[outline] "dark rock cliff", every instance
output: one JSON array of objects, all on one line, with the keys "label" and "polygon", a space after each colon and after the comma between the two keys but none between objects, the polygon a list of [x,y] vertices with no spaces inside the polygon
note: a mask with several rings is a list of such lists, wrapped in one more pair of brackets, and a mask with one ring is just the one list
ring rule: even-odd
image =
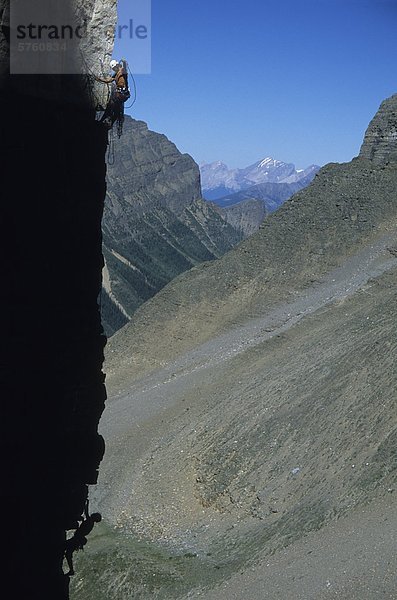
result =
[{"label": "dark rock cliff", "polygon": [[[0,214],[0,258],[2,275],[0,365],[0,394],[2,402],[1,461],[2,484],[1,495],[2,532],[6,545],[2,566],[13,598],[46,599],[54,600],[68,598],[69,577],[63,574],[62,563],[66,530],[75,529],[84,510],[89,484],[95,484],[105,444],[97,429],[106,396],[102,366],[105,341],[97,299],[101,289],[102,254],[101,221],[105,192],[107,134],[96,121],[86,78],[82,75],[7,75],[7,30],[0,31],[3,69],[0,94],[2,112],[0,154],[2,169],[2,198]],[[105,4],[90,2],[88,12]],[[108,10],[113,11],[114,3],[109,3]]]}]

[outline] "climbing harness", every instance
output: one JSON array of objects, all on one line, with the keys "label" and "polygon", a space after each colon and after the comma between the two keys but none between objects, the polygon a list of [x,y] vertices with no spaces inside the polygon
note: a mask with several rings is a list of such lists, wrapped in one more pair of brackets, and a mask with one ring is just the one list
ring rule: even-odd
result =
[{"label": "climbing harness", "polygon": [[[106,84],[106,93],[102,94],[98,93],[98,88],[94,85],[98,78],[87,63],[83,54],[81,53],[82,60],[86,73],[86,84],[87,90],[91,97],[92,104],[95,108],[97,122],[105,121],[105,126],[108,118],[104,119],[104,113],[109,107],[109,132],[107,156],[107,163],[112,166],[115,161],[114,138],[114,131],[112,125],[112,120],[115,125],[116,134],[119,139],[122,135],[125,116],[125,108],[129,109],[136,103],[137,97],[137,88],[134,76],[127,61],[123,59],[120,62],[124,68],[125,86],[117,86],[117,81],[107,82],[101,82]],[[106,78],[104,66],[104,61],[100,59],[102,79]],[[133,93],[132,96],[128,84],[130,75]],[[126,106],[126,102],[132,97],[131,103]],[[111,118],[111,111],[113,108],[113,121]],[[112,109],[110,108],[113,103]]]},{"label": "climbing harness", "polygon": [[[131,74],[127,61],[125,59],[121,59],[119,63],[121,67],[112,79],[112,87],[105,111],[99,121],[101,121],[111,129],[113,124],[116,123],[116,130],[118,138],[120,138],[123,131],[124,117],[124,106],[126,102],[131,96],[128,84],[128,70]],[[117,61],[113,61],[114,63],[113,68],[117,65]],[[134,91],[136,97],[135,84],[135,80],[134,83]],[[109,83],[111,82],[105,81],[103,83]],[[102,70],[103,68],[103,61],[102,64]]]}]

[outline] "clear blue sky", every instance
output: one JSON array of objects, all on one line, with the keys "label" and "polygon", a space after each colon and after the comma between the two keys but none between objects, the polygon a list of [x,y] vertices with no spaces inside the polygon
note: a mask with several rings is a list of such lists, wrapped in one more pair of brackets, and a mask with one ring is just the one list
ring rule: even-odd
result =
[{"label": "clear blue sky", "polygon": [[[231,167],[246,166],[265,156],[295,163],[298,168],[313,163],[344,162],[357,155],[366,127],[383,99],[397,92],[397,0],[152,0],[152,74],[137,76],[138,96],[136,105],[127,113],[148,123],[150,129],[166,134],[182,152],[189,152],[198,163],[222,160]],[[118,0],[120,25],[127,23],[134,14],[134,0]],[[129,39],[116,40],[115,57],[127,57],[133,68],[134,60]]]}]

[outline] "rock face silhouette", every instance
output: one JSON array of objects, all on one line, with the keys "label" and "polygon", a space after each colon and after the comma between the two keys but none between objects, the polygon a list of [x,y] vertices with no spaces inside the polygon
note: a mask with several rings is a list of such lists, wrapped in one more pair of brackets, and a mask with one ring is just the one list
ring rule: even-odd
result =
[{"label": "rock face silhouette", "polygon": [[164,135],[150,131],[145,123],[126,116],[123,137],[116,142],[113,164],[109,164],[107,174],[108,185],[103,224],[105,266],[104,289],[102,296],[102,314],[107,333],[111,334],[127,322],[137,308],[156,293],[174,277],[200,263],[220,257],[242,239],[243,233],[240,227],[231,225],[223,218],[221,209],[212,204],[202,200],[198,166],[188,154],[181,154],[173,143]]},{"label": "rock face silhouette", "polygon": [[[101,220],[105,195],[107,132],[96,122],[90,80],[84,75],[8,75],[8,3],[1,2],[2,24],[1,35],[2,68],[0,92],[2,115],[0,151],[3,177],[2,188],[0,255],[3,284],[0,300],[2,327],[0,351],[0,393],[2,400],[2,418],[1,451],[3,536],[7,541],[2,565],[13,598],[68,598],[68,577],[63,575],[62,562],[66,530],[75,528],[83,513],[89,484],[95,484],[104,450],[104,441],[97,431],[106,395],[102,366],[105,341],[97,299],[101,289],[102,253]],[[105,56],[111,52],[116,13],[114,0],[71,3],[69,8],[88,21],[96,50]],[[102,27],[106,22],[111,29],[108,36]]]}]

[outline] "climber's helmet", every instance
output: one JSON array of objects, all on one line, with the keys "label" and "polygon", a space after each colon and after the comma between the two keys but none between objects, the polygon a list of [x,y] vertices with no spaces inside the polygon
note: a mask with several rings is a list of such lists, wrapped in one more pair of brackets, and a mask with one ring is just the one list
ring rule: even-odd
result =
[{"label": "climber's helmet", "polygon": [[110,66],[113,70],[117,70],[118,65],[119,67],[119,62],[115,60],[113,60],[110,62]]}]

